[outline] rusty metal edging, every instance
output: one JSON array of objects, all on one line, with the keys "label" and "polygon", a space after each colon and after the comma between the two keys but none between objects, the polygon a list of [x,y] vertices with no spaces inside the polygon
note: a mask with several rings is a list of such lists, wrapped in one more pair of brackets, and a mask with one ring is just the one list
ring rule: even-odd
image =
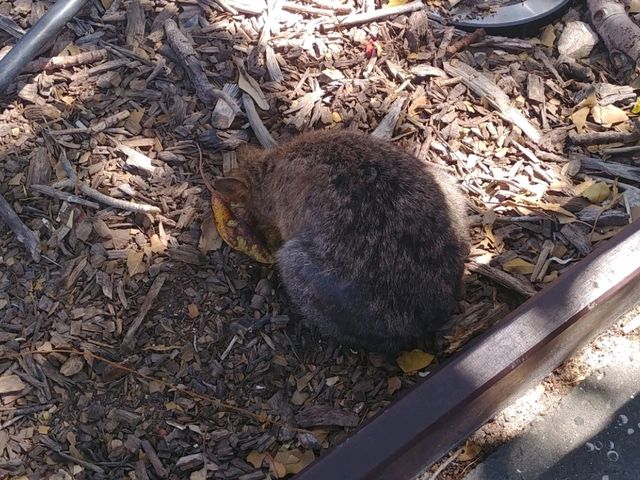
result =
[{"label": "rusty metal edging", "polygon": [[457,445],[489,419],[507,403],[550,372],[579,348],[640,302],[640,219],[602,245],[564,274],[554,283],[515,310],[491,330],[483,335],[338,445],[298,475],[295,480],[410,480]]}]

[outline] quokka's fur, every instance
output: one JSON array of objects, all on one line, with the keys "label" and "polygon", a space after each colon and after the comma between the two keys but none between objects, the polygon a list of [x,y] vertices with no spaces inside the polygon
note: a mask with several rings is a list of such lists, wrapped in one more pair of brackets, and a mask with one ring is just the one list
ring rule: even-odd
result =
[{"label": "quokka's fur", "polygon": [[290,297],[308,323],[342,343],[375,351],[393,352],[415,346],[439,329],[449,320],[461,287],[464,261],[469,251],[464,199],[454,182],[445,174],[390,143],[357,132],[332,130],[305,133],[272,150],[245,152],[233,177],[219,179],[213,186],[230,200],[245,202],[255,224],[260,225],[276,255],[280,275]]}]

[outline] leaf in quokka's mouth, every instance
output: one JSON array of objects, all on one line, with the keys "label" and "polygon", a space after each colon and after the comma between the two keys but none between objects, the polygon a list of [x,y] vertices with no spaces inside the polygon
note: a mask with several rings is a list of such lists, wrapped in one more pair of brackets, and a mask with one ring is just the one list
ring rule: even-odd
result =
[{"label": "leaf in quokka's mouth", "polygon": [[268,264],[275,263],[275,259],[264,243],[256,234],[242,217],[234,212],[220,195],[213,192],[211,201],[214,223],[222,239],[232,248],[242,253],[259,262]]}]

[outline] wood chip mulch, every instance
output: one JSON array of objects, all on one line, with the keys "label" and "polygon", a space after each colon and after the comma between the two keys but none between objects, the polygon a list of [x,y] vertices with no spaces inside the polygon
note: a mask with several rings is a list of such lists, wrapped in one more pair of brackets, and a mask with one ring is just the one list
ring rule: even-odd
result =
[{"label": "wood chip mulch", "polygon": [[[474,245],[467,271],[465,292],[441,358],[451,354],[550,282],[638,215],[640,175],[635,124],[636,92],[621,82],[601,42],[586,59],[570,62],[559,57],[554,41],[568,21],[588,18],[584,8],[573,10],[534,40],[508,39],[460,32],[430,20],[420,1],[395,3],[401,14],[390,16],[378,2],[348,0],[262,1],[236,0],[106,0],[90,2],[40,53],[0,101],[0,196],[35,236],[33,243],[0,222],[0,478],[167,478],[259,480],[293,475],[403,393],[429,370],[405,374],[393,359],[336,345],[301,327],[273,268],[256,263],[224,245],[213,225],[209,195],[198,166],[200,148],[206,176],[222,175],[235,164],[234,149],[247,142],[276,143],[305,129],[354,128],[389,138],[455,175],[468,195]],[[47,0],[14,0],[0,3],[0,57],[52,4]],[[358,15],[354,25],[337,20],[350,13]]]}]

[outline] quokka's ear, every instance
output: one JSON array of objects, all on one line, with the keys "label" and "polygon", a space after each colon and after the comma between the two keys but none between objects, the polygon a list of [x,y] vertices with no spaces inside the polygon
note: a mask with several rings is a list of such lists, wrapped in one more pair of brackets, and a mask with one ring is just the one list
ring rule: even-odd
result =
[{"label": "quokka's ear", "polygon": [[249,188],[246,182],[236,177],[221,177],[213,181],[213,189],[224,197],[228,202],[244,202],[249,196]]}]

